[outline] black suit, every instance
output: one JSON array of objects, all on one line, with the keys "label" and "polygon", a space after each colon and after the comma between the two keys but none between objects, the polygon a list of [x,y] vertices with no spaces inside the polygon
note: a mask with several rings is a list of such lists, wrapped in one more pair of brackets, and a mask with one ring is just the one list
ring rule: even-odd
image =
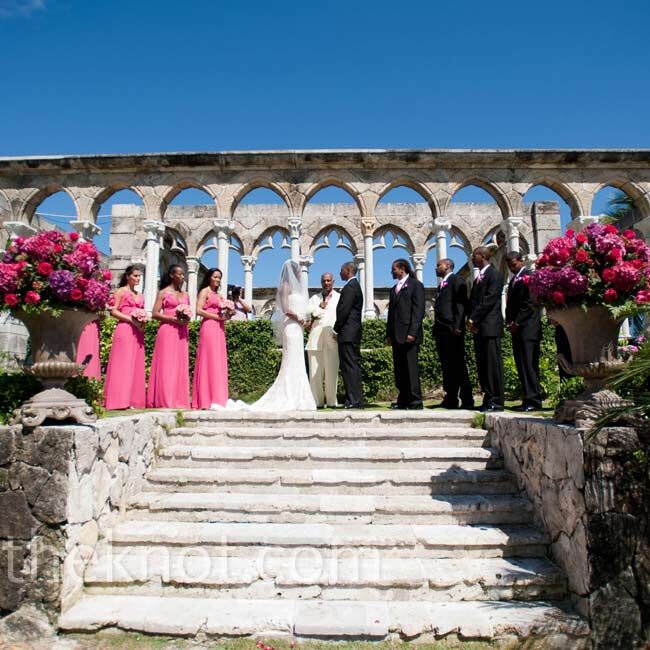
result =
[{"label": "black suit", "polygon": [[[422,326],[425,310],[425,296],[423,284],[414,277],[408,277],[398,293],[395,286],[390,293],[388,311],[386,336],[391,342],[393,357],[395,382],[399,392],[397,402],[400,407],[422,407],[422,399],[418,362],[418,352],[423,336]],[[410,343],[406,341],[407,336],[412,336],[415,340]]]},{"label": "black suit", "polygon": [[474,335],[474,344],[477,368],[481,389],[484,394],[483,405],[504,408],[504,382],[503,365],[501,353],[501,338],[503,334],[503,318],[501,310],[501,302],[503,287],[503,279],[500,273],[490,264],[473,283],[470,296],[468,317],[478,330]]},{"label": "black suit", "polygon": [[352,278],[345,285],[341,291],[336,311],[336,321],[333,329],[337,334],[340,367],[345,389],[345,405],[361,406],[363,402],[360,361],[361,325],[361,320],[363,304],[363,296],[361,288],[356,278]]},{"label": "black suit", "polygon": [[529,270],[524,268],[519,274],[511,279],[508,288],[506,308],[506,325],[517,324],[518,330],[511,333],[513,345],[513,353],[523,391],[523,404],[541,407],[542,403],[541,390],[539,378],[539,364],[541,337],[541,319],[540,310],[535,306],[530,293],[528,283],[532,274]]},{"label": "black suit", "polygon": [[[459,392],[463,407],[473,408],[472,386],[468,374],[465,357],[464,335],[465,327],[465,316],[468,304],[467,287],[462,278],[456,274],[450,274],[439,286],[434,307],[435,313],[435,320],[433,328],[437,351],[441,362],[443,381],[443,388],[446,392],[442,405],[452,408],[457,408]],[[460,331],[460,334],[454,334],[453,331]]]}]

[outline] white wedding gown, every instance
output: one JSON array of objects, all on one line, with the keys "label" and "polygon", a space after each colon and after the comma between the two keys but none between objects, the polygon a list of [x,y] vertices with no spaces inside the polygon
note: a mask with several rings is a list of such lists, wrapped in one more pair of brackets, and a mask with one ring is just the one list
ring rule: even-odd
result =
[{"label": "white wedding gown", "polygon": [[[229,400],[225,407],[217,405],[212,405],[212,409],[241,410],[247,410],[259,412],[314,411],[318,408],[311,390],[305,365],[303,328],[300,324],[291,319],[285,317],[282,327],[282,360],[278,375],[270,388],[259,400],[249,405],[244,402]],[[305,298],[300,293],[293,293],[288,296],[287,303],[288,310],[296,314],[305,314],[307,304]]]}]

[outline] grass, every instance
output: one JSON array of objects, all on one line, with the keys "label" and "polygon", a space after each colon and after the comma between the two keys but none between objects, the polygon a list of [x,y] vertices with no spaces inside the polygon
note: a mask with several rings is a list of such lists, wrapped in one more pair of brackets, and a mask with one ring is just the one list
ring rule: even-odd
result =
[{"label": "grass", "polygon": [[[201,641],[162,636],[151,636],[138,633],[105,632],[90,635],[80,634],[67,634],[62,637],[76,641],[83,650],[188,650],[195,649],[226,650],[257,650],[256,639],[246,638],[232,639],[226,638]],[[494,643],[482,642],[463,642],[454,640],[413,644],[396,641],[380,642],[336,642],[314,641],[296,643],[288,639],[270,639],[260,639],[275,650],[359,650],[493,650],[500,647]],[[515,646],[507,646],[514,650]]]}]

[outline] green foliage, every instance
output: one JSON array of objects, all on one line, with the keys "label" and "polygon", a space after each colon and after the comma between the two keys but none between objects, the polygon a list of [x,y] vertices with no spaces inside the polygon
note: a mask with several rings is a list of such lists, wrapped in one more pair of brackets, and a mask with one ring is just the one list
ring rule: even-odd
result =
[{"label": "green foliage", "polygon": [[177,410],[175,414],[175,419],[176,427],[184,427],[185,423],[185,419],[184,414],[182,410]]},{"label": "green foliage", "polygon": [[471,427],[477,429],[485,429],[486,413],[475,413],[472,419],[471,423]]},{"label": "green foliage", "polygon": [[578,395],[584,391],[584,381],[582,377],[577,376],[558,381],[558,386],[556,392],[551,395],[549,400],[551,407],[555,408],[567,400],[575,399]]}]

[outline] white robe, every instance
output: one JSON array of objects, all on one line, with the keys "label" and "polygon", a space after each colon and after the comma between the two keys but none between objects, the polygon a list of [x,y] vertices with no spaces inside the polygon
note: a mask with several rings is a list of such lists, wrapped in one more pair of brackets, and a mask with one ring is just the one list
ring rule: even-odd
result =
[{"label": "white robe", "polygon": [[312,325],[306,347],[309,363],[309,379],[312,392],[318,406],[328,405],[329,406],[337,406],[337,387],[339,366],[338,345],[333,335],[333,327],[336,321],[336,310],[340,295],[337,291],[333,291],[325,309],[321,309],[322,293],[315,294],[309,301],[308,312],[308,318],[312,318]]}]

